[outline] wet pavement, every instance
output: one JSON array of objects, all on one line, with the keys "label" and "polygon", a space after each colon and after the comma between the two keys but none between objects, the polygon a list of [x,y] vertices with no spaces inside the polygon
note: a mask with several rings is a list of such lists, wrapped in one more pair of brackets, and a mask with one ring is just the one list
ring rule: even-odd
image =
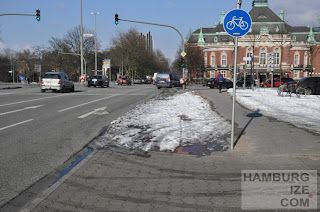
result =
[{"label": "wet pavement", "polygon": [[[55,172],[30,188],[18,197],[3,207],[0,211],[140,211],[241,211],[241,170],[318,170],[318,177],[320,172],[319,162],[320,158],[320,136],[305,131],[288,124],[263,116],[257,111],[250,111],[238,105],[236,111],[236,131],[237,143],[233,151],[213,142],[202,145],[195,145],[180,147],[176,149],[175,153],[151,151],[147,152],[110,146],[93,150],[88,154],[88,149],[84,150]],[[194,89],[202,96],[212,102],[212,106],[225,120],[230,120],[232,101],[230,97],[226,92],[220,93],[215,89],[205,89],[195,85]],[[295,147],[303,141],[305,149]],[[296,140],[292,140],[291,136],[286,136],[290,131]],[[230,138],[226,137],[224,142],[230,142]],[[318,208],[320,203],[318,190]],[[68,170],[62,175],[61,170]],[[71,169],[67,169],[71,166],[76,165]],[[187,89],[192,90],[193,86]],[[81,156],[81,160],[76,160]]]}]

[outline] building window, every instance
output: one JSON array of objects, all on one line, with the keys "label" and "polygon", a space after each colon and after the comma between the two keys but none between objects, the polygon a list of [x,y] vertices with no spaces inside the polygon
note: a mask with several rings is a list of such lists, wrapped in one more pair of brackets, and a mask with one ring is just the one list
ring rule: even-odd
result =
[{"label": "building window", "polygon": [[222,74],[225,79],[226,77],[226,71],[222,70],[221,73]]},{"label": "building window", "polygon": [[304,57],[304,66],[307,66],[308,62],[308,57],[307,52],[305,52]]},{"label": "building window", "polygon": [[207,67],[207,54],[205,52],[204,59],[204,66]]},{"label": "building window", "polygon": [[296,54],[294,56],[294,66],[297,67],[299,66],[299,56],[300,55]]},{"label": "building window", "polygon": [[215,55],[212,55],[211,58],[211,67],[215,67]]},{"label": "building window", "polygon": [[294,78],[299,78],[299,70],[294,70]]},{"label": "building window", "polygon": [[292,41],[296,41],[296,36],[293,36],[292,39]]},{"label": "building window", "polygon": [[[248,57],[252,57],[253,54],[254,53],[247,53],[246,57],[247,56]],[[251,63],[251,61],[247,60],[246,63],[248,65],[252,64]],[[252,59],[254,58],[250,58]]]},{"label": "building window", "polygon": [[218,42],[218,37],[216,36],[214,36],[214,42]]},{"label": "building window", "polygon": [[266,64],[266,53],[260,53],[260,64],[263,68]]},{"label": "building window", "polygon": [[221,63],[222,67],[226,67],[227,65],[227,56],[226,55],[222,55],[221,58]]}]

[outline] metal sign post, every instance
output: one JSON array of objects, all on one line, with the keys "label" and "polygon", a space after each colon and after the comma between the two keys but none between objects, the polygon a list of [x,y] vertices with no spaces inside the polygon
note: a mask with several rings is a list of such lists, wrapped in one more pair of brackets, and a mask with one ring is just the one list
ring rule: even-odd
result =
[{"label": "metal sign post", "polygon": [[223,25],[226,32],[230,35],[234,37],[235,37],[235,44],[234,65],[233,87],[233,96],[232,117],[232,121],[231,140],[230,147],[232,151],[234,147],[234,133],[235,111],[236,90],[237,68],[237,64],[238,42],[238,37],[245,36],[243,35],[247,34],[251,27],[252,21],[250,15],[244,11],[240,9],[242,1],[241,0],[237,0],[237,9],[232,10],[225,16],[224,23]]}]

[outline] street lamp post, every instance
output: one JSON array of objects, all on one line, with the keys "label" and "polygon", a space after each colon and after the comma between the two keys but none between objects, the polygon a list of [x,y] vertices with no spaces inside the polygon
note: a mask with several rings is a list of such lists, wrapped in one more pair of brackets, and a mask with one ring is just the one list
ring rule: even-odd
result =
[{"label": "street lamp post", "polygon": [[[82,77],[84,73],[83,70],[83,58],[84,60],[83,55],[83,27],[82,12],[82,0],[80,0],[80,49],[81,53],[80,51],[81,63],[81,73]],[[84,85],[84,82],[83,83]]]},{"label": "street lamp post", "polygon": [[100,12],[91,12],[91,14],[95,15],[95,36],[94,34],[95,38],[95,71],[97,74],[97,40],[96,25],[96,15],[100,14]]}]

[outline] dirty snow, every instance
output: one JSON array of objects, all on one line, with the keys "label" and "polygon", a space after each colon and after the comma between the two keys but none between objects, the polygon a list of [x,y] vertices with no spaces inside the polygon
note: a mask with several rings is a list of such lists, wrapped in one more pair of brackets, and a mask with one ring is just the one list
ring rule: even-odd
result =
[{"label": "dirty snow", "polygon": [[207,142],[225,142],[223,137],[231,131],[231,125],[212,110],[207,100],[197,95],[189,92],[179,94],[161,95],[144,103],[139,105],[121,117],[112,122],[106,134],[95,141],[96,145],[101,147],[109,145],[123,146],[132,149],[138,148],[146,151],[150,150],[173,151],[178,147],[192,145],[192,144],[203,145]]}]

